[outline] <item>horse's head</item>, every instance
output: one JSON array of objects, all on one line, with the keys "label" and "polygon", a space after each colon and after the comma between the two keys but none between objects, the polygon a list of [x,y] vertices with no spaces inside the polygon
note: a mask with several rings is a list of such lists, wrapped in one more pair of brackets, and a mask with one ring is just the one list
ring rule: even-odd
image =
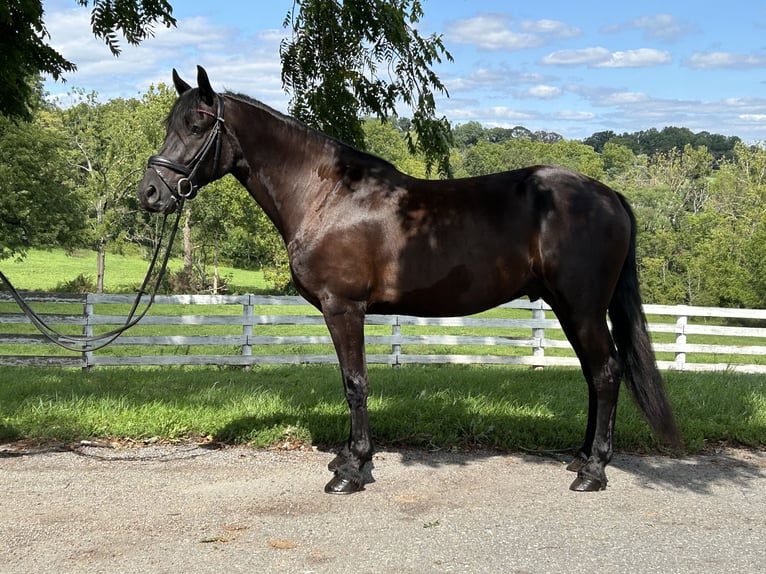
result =
[{"label": "horse's head", "polygon": [[192,199],[201,187],[227,173],[227,166],[224,137],[224,99],[214,92],[204,69],[198,65],[197,88],[192,88],[173,69],[173,81],[179,96],[166,121],[166,137],[159,154],[150,157],[146,171],[137,191],[140,202],[148,211],[169,213],[175,210],[180,199]]}]

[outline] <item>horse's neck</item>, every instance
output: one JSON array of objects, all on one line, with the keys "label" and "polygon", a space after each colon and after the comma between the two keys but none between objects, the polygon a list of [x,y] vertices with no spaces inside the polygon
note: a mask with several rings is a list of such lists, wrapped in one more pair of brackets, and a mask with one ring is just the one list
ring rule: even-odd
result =
[{"label": "horse's neck", "polygon": [[335,142],[316,133],[304,132],[303,128],[271,114],[269,111],[250,104],[239,102],[237,115],[231,123],[227,117],[227,126],[233,129],[240,146],[243,160],[233,173],[261,206],[280,232],[287,243],[300,231],[308,213],[312,213],[337,183]]}]

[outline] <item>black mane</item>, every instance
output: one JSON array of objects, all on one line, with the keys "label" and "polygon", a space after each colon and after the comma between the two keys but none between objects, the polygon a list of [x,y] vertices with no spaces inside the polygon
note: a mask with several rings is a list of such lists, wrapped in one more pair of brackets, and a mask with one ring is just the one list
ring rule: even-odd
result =
[{"label": "black mane", "polygon": [[[274,118],[303,133],[308,137],[319,140],[330,141],[339,148],[344,163],[357,164],[399,171],[393,164],[375,155],[357,148],[319,130],[294,117],[282,113],[262,102],[245,94],[226,91],[222,95],[229,98],[240,101],[259,109]],[[166,128],[175,131],[181,131],[186,128],[185,121],[186,116],[200,107],[201,101],[197,87],[179,96],[172,107],[165,121]]]},{"label": "black mane", "polygon": [[388,161],[368,152],[359,149],[319,130],[294,117],[282,113],[262,102],[249,96],[243,94],[226,91],[223,95],[230,98],[244,102],[257,108],[286,123],[291,127],[302,131],[308,136],[323,140],[328,140],[332,142],[341,149],[341,155],[347,158],[356,156],[358,161],[365,164],[382,164],[391,169],[398,171],[396,167]]}]

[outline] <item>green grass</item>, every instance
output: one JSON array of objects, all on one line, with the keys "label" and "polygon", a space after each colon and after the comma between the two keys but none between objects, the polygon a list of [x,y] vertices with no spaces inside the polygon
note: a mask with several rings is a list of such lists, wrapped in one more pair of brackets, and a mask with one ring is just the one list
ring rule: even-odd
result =
[{"label": "green grass", "polygon": [[[4,259],[0,261],[0,268],[16,288],[24,290],[45,291],[54,291],[57,285],[63,282],[72,280],[82,273],[96,278],[96,252],[82,251],[69,254],[60,249],[34,250],[29,251],[23,260]],[[137,255],[124,256],[110,253],[106,255],[105,292],[132,292],[143,280],[149,265],[148,261]],[[262,292],[268,288],[262,272],[238,269],[226,266],[219,266],[220,277],[229,277],[231,290],[239,292]],[[183,263],[177,259],[169,261],[170,270],[179,270]]]},{"label": "green grass", "polygon": [[[339,445],[347,436],[348,415],[337,366],[276,366],[253,368],[252,372],[222,368],[115,368],[85,372],[70,369],[26,368],[0,368],[0,441],[26,439],[35,441],[113,438],[185,440],[209,437],[222,442],[268,446],[282,443],[286,438],[325,447]],[[511,367],[453,366],[409,366],[398,368],[372,366],[370,408],[374,438],[383,445],[448,449],[488,448],[511,452],[520,449],[566,449],[580,445],[587,417],[586,386],[578,369],[548,369],[540,371]],[[711,444],[725,443],[758,447],[766,446],[766,381],[764,377],[718,373],[672,373],[666,373],[667,387],[688,452],[698,452]],[[617,417],[616,448],[625,451],[654,451],[663,449],[624,392],[621,397]]]}]

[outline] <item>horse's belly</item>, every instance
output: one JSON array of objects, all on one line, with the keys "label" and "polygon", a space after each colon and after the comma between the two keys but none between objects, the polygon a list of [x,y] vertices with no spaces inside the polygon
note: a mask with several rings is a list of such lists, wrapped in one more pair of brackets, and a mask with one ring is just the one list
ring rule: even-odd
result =
[{"label": "horse's belly", "polygon": [[452,267],[435,276],[427,273],[429,265],[425,264],[420,270],[413,269],[409,276],[400,276],[395,287],[387,289],[388,294],[378,298],[374,298],[370,307],[370,312],[380,312],[399,313],[420,316],[461,316],[483,311],[523,295],[530,276],[528,269],[524,269],[520,266],[496,265],[482,265],[477,262],[466,262]]}]

